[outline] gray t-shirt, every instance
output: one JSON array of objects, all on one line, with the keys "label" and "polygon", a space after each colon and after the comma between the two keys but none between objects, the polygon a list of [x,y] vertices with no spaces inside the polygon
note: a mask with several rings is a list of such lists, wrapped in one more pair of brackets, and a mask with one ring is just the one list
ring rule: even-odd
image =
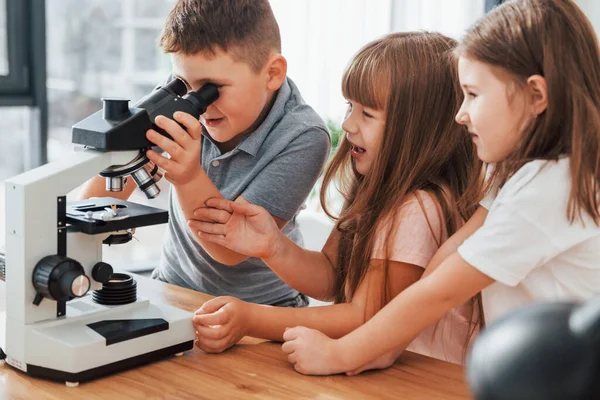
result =
[{"label": "gray t-shirt", "polygon": [[[278,92],[270,113],[259,127],[244,139],[232,151],[222,154],[214,142],[205,134],[202,145],[202,166],[211,180],[226,199],[233,200],[241,195],[250,202],[263,207],[273,215],[289,222],[282,231],[298,245],[304,244],[296,222],[297,215],[324,167],[330,148],[329,134],[325,124],[315,111],[304,102],[295,84],[288,77]],[[160,266],[152,275],[167,282],[217,296],[227,295],[234,296],[246,301],[263,304],[274,304],[295,298],[299,293],[286,284],[259,259],[250,258],[236,266],[226,266],[212,259],[195,239],[188,227],[177,198],[175,191],[171,189],[169,203],[169,223],[166,232]]]}]

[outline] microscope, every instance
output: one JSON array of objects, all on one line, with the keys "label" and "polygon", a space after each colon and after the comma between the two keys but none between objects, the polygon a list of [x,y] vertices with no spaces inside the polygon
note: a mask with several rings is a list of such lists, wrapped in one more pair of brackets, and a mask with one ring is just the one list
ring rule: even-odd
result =
[{"label": "microscope", "polygon": [[113,198],[98,198],[67,203],[66,194],[88,179],[98,174],[106,179],[106,191],[121,192],[131,177],[148,198],[155,198],[160,191],[156,184],[162,175],[156,166],[144,154],[153,145],[144,136],[149,128],[169,136],[152,122],[158,114],[172,118],[174,112],[183,111],[198,118],[219,95],[216,85],[207,84],[196,92],[189,92],[182,80],[176,79],[152,93],[130,108],[126,99],[103,99],[103,109],[74,125],[72,131],[72,142],[79,145],[66,159],[39,167],[6,181],[6,341],[4,350],[7,364],[32,376],[66,382],[69,386],[153,361],[192,349],[195,335],[190,312],[137,297],[137,284],[131,275],[114,272],[110,265],[102,261],[102,244],[122,244],[131,240],[134,228],[169,222],[167,211]]}]

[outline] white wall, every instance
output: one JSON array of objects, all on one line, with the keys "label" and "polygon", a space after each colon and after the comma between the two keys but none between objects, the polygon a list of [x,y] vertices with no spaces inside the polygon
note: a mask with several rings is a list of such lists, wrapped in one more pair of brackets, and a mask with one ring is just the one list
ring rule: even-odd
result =
[{"label": "white wall", "polygon": [[346,104],[341,94],[341,78],[346,65],[357,50],[371,40],[390,32],[390,0],[304,0],[300,1],[280,0],[271,0],[271,5],[279,24],[282,38],[282,52],[288,61],[288,73],[298,86],[305,100],[325,119],[333,119],[340,124],[346,108]]},{"label": "white wall", "polygon": [[271,0],[271,4],[281,30],[283,55],[288,59],[288,74],[297,84],[305,100],[325,119],[331,119],[340,124],[345,113],[346,105],[341,93],[341,78],[344,70],[351,58],[364,44],[393,31],[435,30],[457,38],[484,12],[484,0],[304,0],[300,1],[280,0]]},{"label": "white wall", "polygon": [[600,1],[596,0],[575,0],[575,3],[579,5],[579,6],[590,20],[593,25],[597,35],[600,34]]}]

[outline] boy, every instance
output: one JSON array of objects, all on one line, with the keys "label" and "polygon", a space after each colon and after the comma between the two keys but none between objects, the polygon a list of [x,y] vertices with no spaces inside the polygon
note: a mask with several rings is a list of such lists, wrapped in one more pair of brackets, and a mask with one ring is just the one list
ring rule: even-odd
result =
[{"label": "boy", "polygon": [[[169,159],[149,150],[146,156],[166,172],[164,176],[172,184],[169,196],[169,210],[170,218],[165,237],[160,266],[152,273],[154,278],[217,296],[228,295],[256,303],[285,306],[306,306],[307,298],[284,283],[259,259],[249,258],[201,239],[188,228],[187,221],[194,218],[193,212],[212,197],[233,199],[237,202],[249,202],[266,208],[289,238],[301,244],[301,235],[297,228],[295,218],[321,172],[329,152],[329,138],[326,126],[313,109],[306,105],[294,83],[286,77],[287,63],[281,54],[280,33],[268,0],[179,0],[167,18],[160,42],[164,51],[171,54],[174,75],[184,81],[190,90],[197,90],[208,82],[218,85],[220,96],[198,120],[187,114],[175,113],[174,120],[157,116],[155,123],[173,136],[171,140],[151,130],[147,132],[147,138],[169,154]],[[115,196],[105,191],[103,178],[97,177],[88,182],[80,197]],[[118,195],[126,199],[134,189],[133,184]]]}]

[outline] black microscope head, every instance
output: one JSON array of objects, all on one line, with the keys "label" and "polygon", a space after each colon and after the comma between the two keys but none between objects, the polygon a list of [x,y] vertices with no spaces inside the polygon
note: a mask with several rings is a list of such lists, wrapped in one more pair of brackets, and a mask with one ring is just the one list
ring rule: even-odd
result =
[{"label": "black microscope head", "polygon": [[186,112],[198,119],[219,96],[218,89],[214,84],[208,83],[196,92],[192,91],[187,94],[187,87],[183,81],[176,78],[164,86],[157,89],[130,108],[127,99],[109,98],[103,98],[104,108],[72,126],[72,142],[94,148],[103,151],[141,150],[154,145],[145,138],[147,129],[153,129],[168,137],[169,135],[153,123],[156,116],[161,115],[172,118],[174,113],[178,111]]}]

